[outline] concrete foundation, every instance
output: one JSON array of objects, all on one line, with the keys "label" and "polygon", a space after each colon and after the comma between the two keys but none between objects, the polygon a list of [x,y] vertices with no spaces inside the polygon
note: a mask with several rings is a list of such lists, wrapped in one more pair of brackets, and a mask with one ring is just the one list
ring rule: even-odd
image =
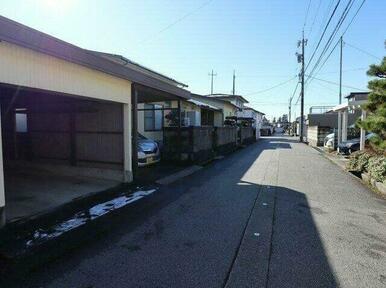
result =
[{"label": "concrete foundation", "polygon": [[99,179],[87,177],[73,177],[56,175],[44,172],[12,170],[7,169],[5,174],[6,200],[7,205],[4,212],[0,209],[3,221],[5,221],[4,213],[6,213],[7,218],[7,222],[11,222],[21,218],[28,217],[49,211],[61,205],[72,201],[77,198],[86,196],[93,193],[98,192],[117,186],[120,182],[111,180]]}]

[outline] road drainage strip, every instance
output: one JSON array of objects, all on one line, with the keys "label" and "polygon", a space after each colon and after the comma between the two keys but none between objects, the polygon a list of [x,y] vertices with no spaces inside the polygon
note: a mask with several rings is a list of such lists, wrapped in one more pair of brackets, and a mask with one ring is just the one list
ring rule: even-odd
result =
[{"label": "road drainage strip", "polygon": [[27,221],[19,225],[14,225],[10,228],[0,231],[0,274],[7,273],[18,265],[26,266],[20,269],[28,270],[36,264],[42,264],[36,262],[44,262],[43,258],[47,259],[52,258],[63,253],[67,248],[71,249],[87,238],[92,239],[97,236],[98,230],[96,224],[101,223],[102,219],[132,205],[140,200],[150,196],[159,189],[155,186],[151,187],[141,187],[131,188],[124,192],[116,193],[114,197],[97,202],[89,203],[76,211],[72,211],[63,215],[63,213],[55,214],[55,212],[42,216],[41,219],[34,219],[30,228]]}]

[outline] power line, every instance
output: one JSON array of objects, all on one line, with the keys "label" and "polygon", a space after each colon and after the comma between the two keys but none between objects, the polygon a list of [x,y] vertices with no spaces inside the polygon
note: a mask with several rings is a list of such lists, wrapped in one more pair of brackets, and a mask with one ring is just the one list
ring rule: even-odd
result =
[{"label": "power line", "polygon": [[[344,20],[348,14],[352,7],[354,2],[350,1],[347,5],[345,10],[342,15],[339,21],[330,37],[330,40],[334,38],[337,33],[338,29],[340,28],[343,23]],[[329,43],[327,42],[324,49],[315,65],[314,66],[310,74],[312,76],[314,72],[321,60],[325,53],[328,49],[331,44],[331,40]],[[363,0],[362,2],[353,16],[351,20],[346,28],[342,34],[341,37],[345,34],[359,12],[363,5],[366,0]],[[318,74],[331,55],[332,53],[335,49],[340,41],[337,41],[337,42],[326,58],[316,74]],[[311,82],[309,77],[306,82]],[[334,34],[335,31],[335,35]]]},{"label": "power line", "polygon": [[[320,66],[317,72],[315,73],[317,74],[319,73],[328,60],[331,56],[334,51],[338,45],[340,41],[337,41],[333,48],[325,59],[323,63]],[[309,79],[308,77],[307,81]]]},{"label": "power line", "polygon": [[347,31],[353,22],[360,10],[364,4],[366,0],[363,0],[361,4],[358,8],[355,14],[354,15],[346,28],[343,33],[342,36],[344,36],[344,35]]},{"label": "power line", "polygon": [[344,43],[348,46],[357,50],[361,52],[370,56],[379,60],[383,60],[381,58],[365,50],[355,46],[345,41]]},{"label": "power line", "polygon": [[[330,14],[331,10],[333,6],[334,0],[331,0],[326,11],[322,20],[321,23],[325,23],[329,14]],[[323,26],[321,25],[319,30],[318,31],[318,37],[322,36],[321,35]]]},{"label": "power line", "polygon": [[[349,0],[342,14],[339,19],[337,24],[336,24],[334,29],[326,43],[319,57],[311,71],[310,75],[312,75],[321,61],[323,57],[329,48],[331,44],[339,29],[343,23],[348,14],[351,9],[354,2],[353,0]],[[310,61],[307,66],[311,63],[311,59]]]},{"label": "power line", "polygon": [[295,85],[294,93],[293,91],[291,98],[290,96],[291,102],[293,98],[294,97],[298,87],[300,83],[298,80],[296,87]]},{"label": "power line", "polygon": [[318,6],[317,6],[315,15],[314,16],[313,22],[312,22],[308,36],[309,39],[310,37],[310,36],[313,30],[313,27],[315,23],[318,13],[319,9],[321,5],[322,0],[319,0]]},{"label": "power line", "polygon": [[342,0],[338,0],[337,4],[336,4],[332,13],[326,25],[325,26],[324,30],[321,36],[315,49],[312,54],[308,63],[305,69],[305,71],[307,70],[310,64],[314,57],[316,52],[319,47],[322,40],[331,21],[341,1]]},{"label": "power line", "polygon": [[205,2],[204,3],[195,9],[185,14],[181,17],[176,20],[157,32],[151,37],[140,42],[139,44],[144,44],[149,42],[159,35],[163,33],[171,28],[180,22],[184,20],[190,16],[194,14],[211,3],[214,0],[210,0]]},{"label": "power line", "polygon": [[267,92],[278,87],[286,84],[296,78],[298,76],[294,76],[296,77],[293,77],[284,82],[282,82],[269,88],[254,92],[245,94],[246,96],[251,95],[263,93]]},{"label": "power line", "polygon": [[[350,69],[342,70],[342,72],[346,72],[361,71],[366,70],[369,68],[367,67],[362,67],[358,68],[354,68]],[[319,75],[333,74],[341,72],[339,71],[328,71],[330,72],[319,73]]]},{"label": "power line", "polygon": [[[339,86],[340,84],[335,82],[323,79],[318,78],[308,75],[307,76],[309,77],[316,80],[328,83],[333,85],[337,85]],[[351,86],[346,85],[342,85],[342,87],[344,87],[357,90],[366,92],[368,91],[360,88],[359,88]]]},{"label": "power line", "polygon": [[307,21],[310,8],[310,7],[312,0],[309,0],[308,6],[306,12],[304,23],[303,28],[306,26]]}]

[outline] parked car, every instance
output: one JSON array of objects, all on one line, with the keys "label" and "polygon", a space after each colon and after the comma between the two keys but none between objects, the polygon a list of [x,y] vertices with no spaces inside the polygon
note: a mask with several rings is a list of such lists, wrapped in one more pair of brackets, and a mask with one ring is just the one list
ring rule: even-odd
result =
[{"label": "parked car", "polygon": [[333,150],[335,149],[335,142],[334,144],[335,133],[330,133],[332,134],[329,134],[325,137],[324,142],[324,147],[328,149]]},{"label": "parked car", "polygon": [[149,139],[142,135],[138,133],[138,142],[137,146],[138,152],[138,166],[141,167],[153,164],[159,162],[161,158],[160,155],[160,149],[159,145],[156,141]]},{"label": "parked car", "polygon": [[[337,151],[339,154],[348,155],[360,149],[360,138],[357,138],[353,139],[346,141],[343,142],[338,145]],[[370,133],[365,136],[366,144],[370,138],[374,136],[374,134],[372,133]]]}]

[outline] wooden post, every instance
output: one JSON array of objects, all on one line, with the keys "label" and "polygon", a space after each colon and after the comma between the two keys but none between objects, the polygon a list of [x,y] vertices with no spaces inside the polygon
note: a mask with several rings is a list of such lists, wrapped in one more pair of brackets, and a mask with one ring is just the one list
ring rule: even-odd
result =
[{"label": "wooden post", "polygon": [[77,155],[76,146],[76,107],[75,100],[70,102],[70,111],[69,115],[70,119],[70,123],[69,127],[70,131],[69,136],[70,134],[70,165],[72,166],[76,166],[77,162],[76,155]]},{"label": "wooden post", "polygon": [[181,161],[182,145],[181,147],[182,143],[181,128],[182,123],[181,114],[181,102],[180,98],[177,102],[178,106],[177,110],[178,120],[177,133],[178,151],[178,161]]},{"label": "wooden post", "polygon": [[132,169],[133,179],[135,180],[137,175],[138,165],[138,150],[137,146],[138,140],[138,92],[135,84],[133,82],[132,87],[132,93],[131,97],[132,101],[131,100],[132,106],[132,137]]},{"label": "wooden post", "polygon": [[131,117],[130,104],[124,102],[123,107],[123,115],[122,113],[123,119],[123,171],[124,175],[123,180],[125,183],[129,183],[133,180],[132,169],[132,154],[131,156],[132,147],[130,139],[131,135],[131,125],[130,121]]},{"label": "wooden post", "polygon": [[5,207],[5,192],[4,179],[3,160],[2,138],[2,137],[1,108],[0,106],[0,227],[4,226],[6,222]]}]

